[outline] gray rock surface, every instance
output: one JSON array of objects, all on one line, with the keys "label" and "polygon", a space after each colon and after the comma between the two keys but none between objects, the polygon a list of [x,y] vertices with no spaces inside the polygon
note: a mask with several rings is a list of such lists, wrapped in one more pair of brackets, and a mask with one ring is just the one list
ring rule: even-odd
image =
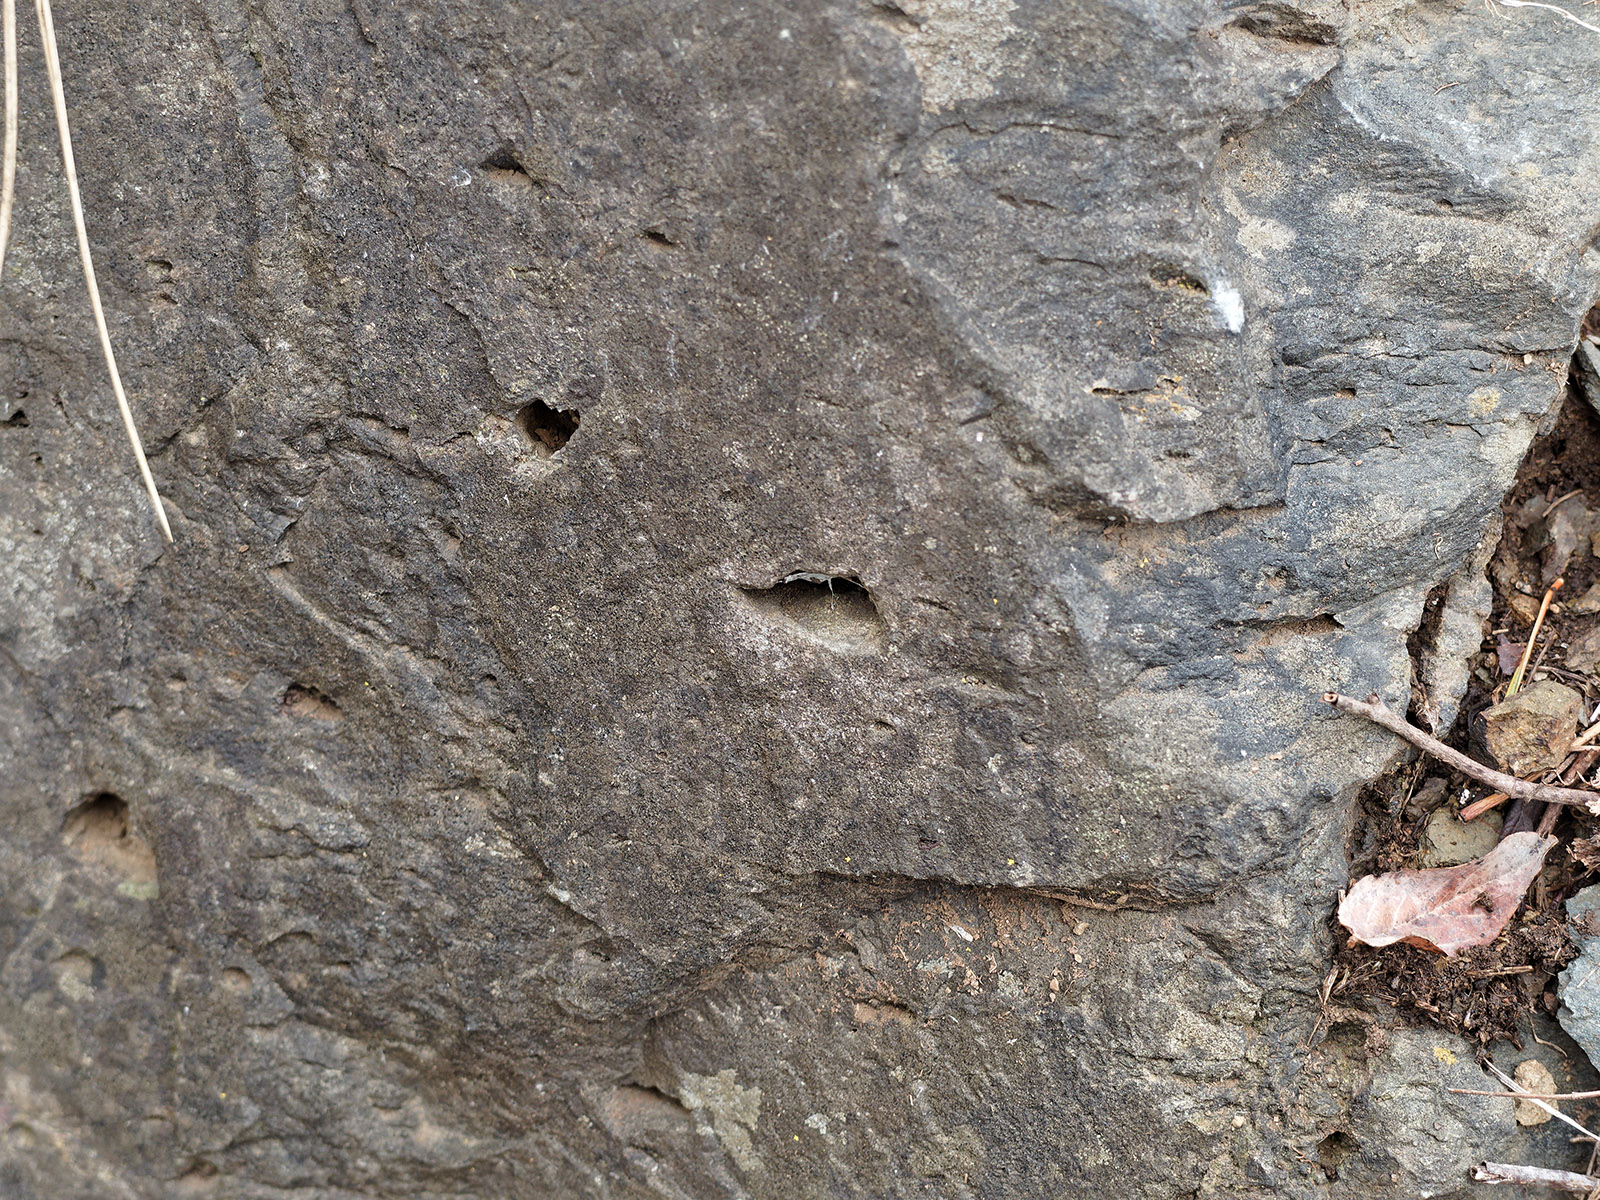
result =
[{"label": "gray rock surface", "polygon": [[1600,1061],[1600,886],[1591,886],[1580,891],[1569,899],[1566,905],[1579,955],[1560,975],[1558,989],[1560,1004],[1557,1016],[1564,1029],[1581,1046],[1592,1062]]},{"label": "gray rock surface", "polygon": [[1468,614],[1485,533],[1531,437],[1553,409],[1597,278],[1595,45],[1532,12],[1505,21],[1463,4],[922,2],[320,5],[157,0],[133,10],[62,4],[58,19],[106,308],[179,543],[154,537],[97,361],[32,49],[0,371],[0,1193],[9,1197],[1124,1196],[1396,1196],[1446,1192],[1515,1125],[1471,1113],[1444,1139],[1419,1097],[1436,1046],[1384,1057],[1359,1021],[1323,1021],[1319,1001],[1353,795],[1400,753],[1392,739],[1319,703],[1327,688],[1406,699],[1409,636],[1434,588]]}]

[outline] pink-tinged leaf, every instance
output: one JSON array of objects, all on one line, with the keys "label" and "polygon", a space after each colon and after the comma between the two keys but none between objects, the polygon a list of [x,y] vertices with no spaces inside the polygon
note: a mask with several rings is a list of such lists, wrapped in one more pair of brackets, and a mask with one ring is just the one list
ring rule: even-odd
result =
[{"label": "pink-tinged leaf", "polygon": [[1339,908],[1339,919],[1357,941],[1377,947],[1403,942],[1453,955],[1463,949],[1493,942],[1515,911],[1557,839],[1526,831],[1508,836],[1482,858],[1456,867],[1400,871],[1362,878],[1354,884]]},{"label": "pink-tinged leaf", "polygon": [[1497,664],[1501,675],[1509,676],[1514,673],[1525,649],[1525,643],[1513,643],[1506,638],[1504,634],[1499,634],[1498,638],[1497,651]]}]

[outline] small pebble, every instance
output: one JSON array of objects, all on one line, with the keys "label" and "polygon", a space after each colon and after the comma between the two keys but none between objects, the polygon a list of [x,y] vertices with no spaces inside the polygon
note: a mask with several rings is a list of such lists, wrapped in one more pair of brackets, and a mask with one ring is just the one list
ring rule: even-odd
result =
[{"label": "small pebble", "polygon": [[[1531,1092],[1542,1094],[1554,1094],[1560,1090],[1551,1072],[1542,1062],[1530,1058],[1518,1064],[1512,1077],[1519,1086]],[[1534,1103],[1519,1100],[1514,1102],[1514,1111],[1517,1124],[1526,1127],[1542,1125],[1552,1119],[1551,1114]]]}]

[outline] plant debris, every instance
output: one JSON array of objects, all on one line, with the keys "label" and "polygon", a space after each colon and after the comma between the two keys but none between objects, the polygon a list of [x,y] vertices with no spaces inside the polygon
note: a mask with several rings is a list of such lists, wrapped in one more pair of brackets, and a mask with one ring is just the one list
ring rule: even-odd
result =
[{"label": "plant debris", "polygon": [[[1503,759],[1491,753],[1486,713],[1512,696],[1507,682],[1520,665],[1525,693],[1547,680],[1571,690],[1553,696],[1575,706],[1584,731],[1600,719],[1600,465],[1600,420],[1574,389],[1551,430],[1531,448],[1504,506],[1503,534],[1488,568],[1495,601],[1480,651],[1471,659],[1468,689],[1452,727],[1435,731],[1453,757],[1442,760],[1412,735],[1427,718],[1427,698],[1416,694],[1406,715],[1385,710],[1385,726],[1429,752],[1369,788],[1360,799],[1350,847],[1351,877],[1414,870],[1440,853],[1434,834],[1502,805],[1506,838],[1533,833],[1557,838],[1519,909],[1488,944],[1461,947],[1452,957],[1399,940],[1382,947],[1354,942],[1330,913],[1338,944],[1329,992],[1346,1005],[1390,1007],[1409,1021],[1441,1027],[1487,1045],[1504,1038],[1521,1047],[1529,1012],[1556,1013],[1556,975],[1577,956],[1564,901],[1600,871],[1600,821],[1587,808],[1600,797],[1600,758],[1581,733],[1574,743],[1563,719],[1541,747],[1526,742],[1512,750],[1502,738]],[[1509,797],[1483,774],[1497,761],[1504,778],[1513,758],[1524,768],[1534,761],[1549,768],[1510,772],[1522,795]],[[1564,789],[1580,802],[1552,806],[1528,792],[1539,785]],[[1565,585],[1552,594],[1547,586],[1559,577]],[[1458,755],[1468,758],[1471,770],[1461,770]]]},{"label": "plant debris", "polygon": [[1339,919],[1356,940],[1378,948],[1402,942],[1454,955],[1464,949],[1493,942],[1519,905],[1557,839],[1521,832],[1503,840],[1483,858],[1459,866],[1394,872],[1364,877],[1355,884],[1339,907]]}]

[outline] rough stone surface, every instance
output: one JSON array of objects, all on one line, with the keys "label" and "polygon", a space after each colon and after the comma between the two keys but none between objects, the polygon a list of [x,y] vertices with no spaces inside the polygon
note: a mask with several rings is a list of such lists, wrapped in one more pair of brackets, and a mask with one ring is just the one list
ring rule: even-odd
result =
[{"label": "rough stone surface", "polygon": [[1503,521],[1496,513],[1490,520],[1477,549],[1468,556],[1464,564],[1430,595],[1426,604],[1436,612],[1424,614],[1420,651],[1423,691],[1422,715],[1436,735],[1444,736],[1454,724],[1469,680],[1472,655],[1478,650],[1488,628],[1494,595],[1487,571],[1500,537]]},{"label": "rough stone surface", "polygon": [[1509,699],[1486,710],[1483,714],[1486,747],[1504,770],[1518,776],[1554,769],[1563,762],[1577,734],[1584,715],[1583,696],[1574,689],[1550,680],[1541,680],[1525,686]]},{"label": "rough stone surface", "polygon": [[1575,375],[1581,392],[1596,412],[1600,414],[1600,346],[1591,338],[1584,338],[1579,342],[1575,356]]},{"label": "rough stone surface", "polygon": [[1469,1056],[1428,1030],[1407,1030],[1396,1034],[1375,1064],[1370,1085],[1358,1102],[1373,1135],[1386,1128],[1390,1133],[1377,1139],[1371,1158],[1411,1182],[1416,1194],[1427,1198],[1461,1191],[1462,1162],[1483,1161],[1504,1138],[1506,1128],[1514,1123],[1515,1102],[1504,1098],[1452,1094],[1450,1088],[1483,1090],[1484,1075]]},{"label": "rough stone surface", "polygon": [[57,15],[107,316],[180,541],[161,546],[130,468],[84,306],[36,51],[25,48],[23,153],[0,358],[0,1194],[10,1197],[1122,1196],[1373,1197],[1449,1192],[1512,1126],[1457,1103],[1438,1125],[1434,1049],[1471,1057],[1451,1039],[1400,1033],[1387,1055],[1319,1006],[1352,796],[1400,753],[1394,739],[1319,703],[1328,688],[1404,701],[1424,598],[1476,559],[1499,498],[1558,394],[1595,281],[1600,114],[1591,43],[1531,10],[1502,21],[1471,5],[903,0],[288,5],[219,0],[109,7],[61,2]]},{"label": "rough stone surface", "polygon": [[1568,900],[1566,906],[1580,954],[1560,975],[1558,989],[1560,1003],[1558,1018],[1564,1029],[1583,1049],[1592,1062],[1600,1061],[1600,886],[1592,886],[1582,890]]},{"label": "rough stone surface", "polygon": [[1502,814],[1491,812],[1465,823],[1450,806],[1441,806],[1431,813],[1423,829],[1420,865],[1424,867],[1444,867],[1467,863],[1488,853],[1497,845],[1503,825]]},{"label": "rough stone surface", "polygon": [[[1550,1069],[1537,1059],[1530,1058],[1519,1063],[1513,1073],[1513,1080],[1519,1088],[1539,1096],[1551,1096],[1557,1094],[1558,1085]],[[1542,1105],[1531,1101],[1513,1100],[1514,1114],[1518,1124],[1527,1127],[1543,1125],[1555,1118],[1550,1110],[1551,1102],[1547,1100]]]},{"label": "rough stone surface", "polygon": [[1600,630],[1591,630],[1574,638],[1567,650],[1565,662],[1572,671],[1589,672],[1600,666]]}]

